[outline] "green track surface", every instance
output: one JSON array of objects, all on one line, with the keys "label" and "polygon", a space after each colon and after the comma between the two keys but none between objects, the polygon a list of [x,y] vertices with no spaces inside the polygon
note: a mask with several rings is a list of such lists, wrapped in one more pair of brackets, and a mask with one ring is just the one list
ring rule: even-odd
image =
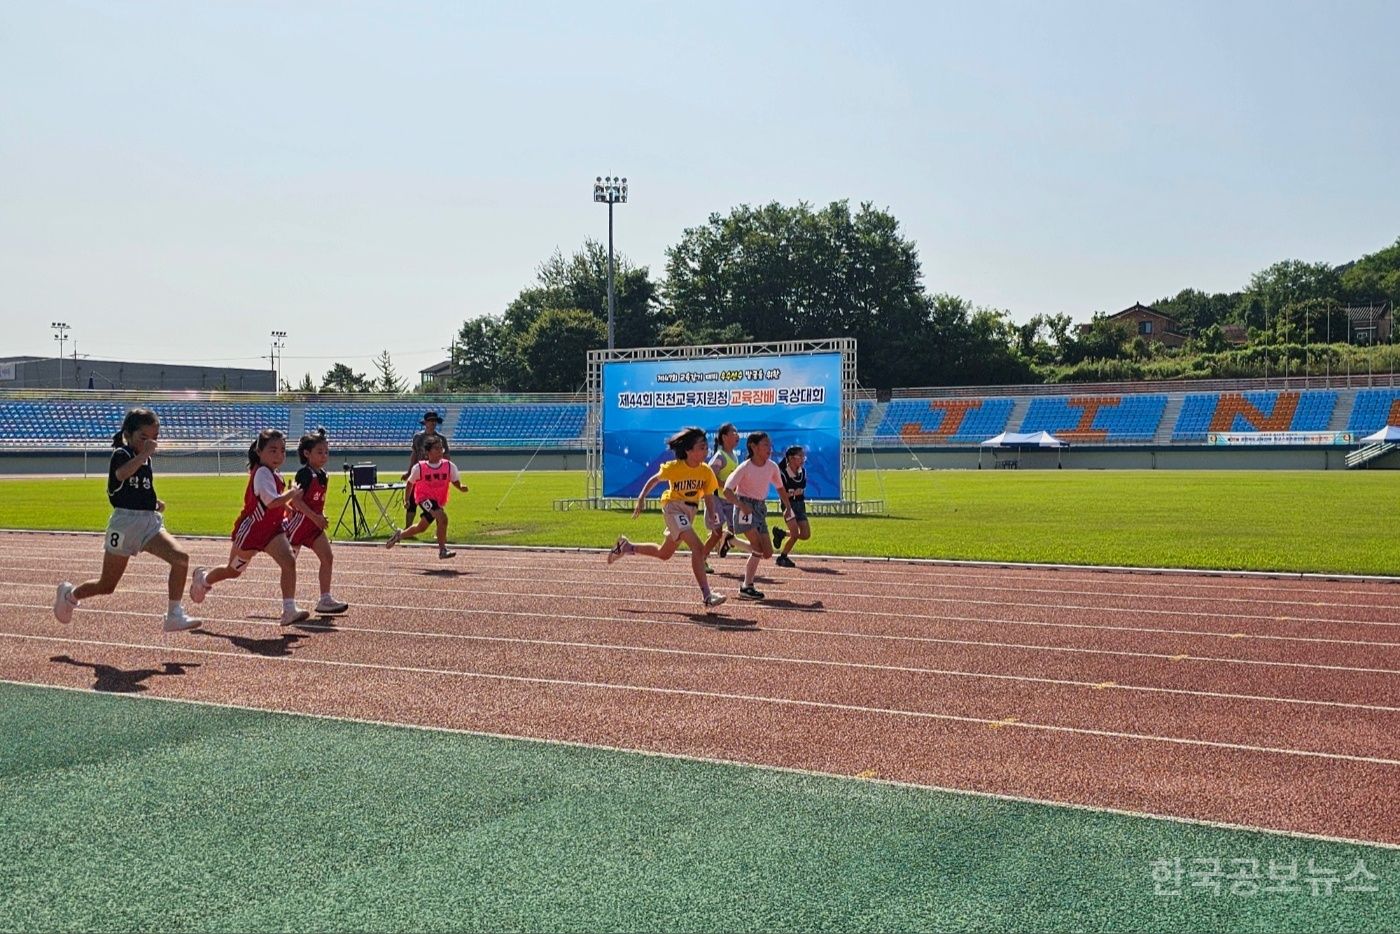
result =
[{"label": "green track surface", "polygon": [[[494,930],[857,930],[1372,931],[1400,929],[1400,852],[844,780],[556,745],[0,684],[0,931]],[[1256,859],[1347,874],[1363,859],[1378,892],[1246,896],[1184,886],[1178,896],[1154,894],[1154,859]]]},{"label": "green track surface", "polygon": [[[797,550],[832,554],[1116,565],[1400,575],[1400,545],[1390,521],[1400,489],[1400,475],[1392,471],[1321,472],[1216,471],[866,471],[860,475],[861,497],[884,499],[889,515],[857,518],[813,517],[813,539]],[[555,500],[583,497],[583,475],[577,472],[469,473],[470,494],[452,493],[450,537],[455,543],[609,547],[619,534],[658,542],[663,531],[655,513],[632,522],[627,512],[555,511]],[[102,530],[109,512],[101,479],[0,479],[0,527]],[[229,535],[247,478],[164,475],[157,473],[158,493],[168,502],[167,523],[175,534]],[[332,483],[326,511],[333,519],[340,514],[344,485],[337,476]]]}]

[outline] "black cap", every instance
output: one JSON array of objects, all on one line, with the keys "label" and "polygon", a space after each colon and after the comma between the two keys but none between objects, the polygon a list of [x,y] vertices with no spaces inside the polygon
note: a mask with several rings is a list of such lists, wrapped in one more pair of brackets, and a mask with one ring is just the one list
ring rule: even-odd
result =
[{"label": "black cap", "polygon": [[425,424],[431,421],[441,424],[443,420],[436,411],[427,411],[423,417],[422,422]]}]

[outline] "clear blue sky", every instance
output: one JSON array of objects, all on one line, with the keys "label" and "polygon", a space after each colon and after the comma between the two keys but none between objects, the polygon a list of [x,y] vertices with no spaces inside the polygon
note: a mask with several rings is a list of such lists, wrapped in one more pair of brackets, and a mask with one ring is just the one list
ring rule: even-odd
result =
[{"label": "clear blue sky", "polygon": [[0,0],[0,355],[54,352],[49,322],[68,321],[80,352],[99,357],[260,365],[272,328],[289,331],[284,371],[291,382],[341,359],[364,371],[381,348],[406,375],[439,359],[461,320],[501,312],[550,253],[606,236],[606,210],[590,201],[592,177],[613,171],[630,177],[632,202],[618,209],[617,248],[661,278],[665,251],[685,229],[739,203],[865,201],[890,210],[919,246],[927,287],[1027,316],[1064,311],[1079,319],[1192,287],[1241,288],[1251,273],[1280,258],[1342,262],[1391,244],[1400,233],[1400,125],[1395,99],[1400,2],[1383,2],[658,3],[89,2]]}]

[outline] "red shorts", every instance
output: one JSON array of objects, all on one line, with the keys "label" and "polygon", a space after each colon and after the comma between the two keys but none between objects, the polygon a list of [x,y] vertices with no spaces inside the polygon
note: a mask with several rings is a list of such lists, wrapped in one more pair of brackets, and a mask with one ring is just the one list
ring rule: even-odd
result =
[{"label": "red shorts", "polygon": [[238,550],[262,552],[272,540],[283,533],[280,517],[272,518],[269,522],[269,517],[265,516],[260,520],[249,515],[236,525],[231,536],[234,545]]},{"label": "red shorts", "polygon": [[297,548],[310,545],[323,534],[323,530],[302,513],[297,513],[284,524],[284,530],[292,547]]}]

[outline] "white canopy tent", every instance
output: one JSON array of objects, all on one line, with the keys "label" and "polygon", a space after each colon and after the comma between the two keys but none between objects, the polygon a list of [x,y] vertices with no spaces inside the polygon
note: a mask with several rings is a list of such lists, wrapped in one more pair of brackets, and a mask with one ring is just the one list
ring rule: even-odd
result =
[{"label": "white canopy tent", "polygon": [[[981,468],[981,448],[993,448],[995,459],[995,448],[1012,448],[1020,450],[1031,449],[1057,449],[1057,468],[1061,466],[1058,449],[1062,449],[1068,445],[1046,431],[1028,433],[1004,432],[980,443],[978,468]],[[1018,461],[1011,461],[1013,465]]]},{"label": "white canopy tent", "polygon": [[1400,442],[1400,427],[1388,425],[1378,431],[1360,439],[1360,443],[1393,442]]}]

